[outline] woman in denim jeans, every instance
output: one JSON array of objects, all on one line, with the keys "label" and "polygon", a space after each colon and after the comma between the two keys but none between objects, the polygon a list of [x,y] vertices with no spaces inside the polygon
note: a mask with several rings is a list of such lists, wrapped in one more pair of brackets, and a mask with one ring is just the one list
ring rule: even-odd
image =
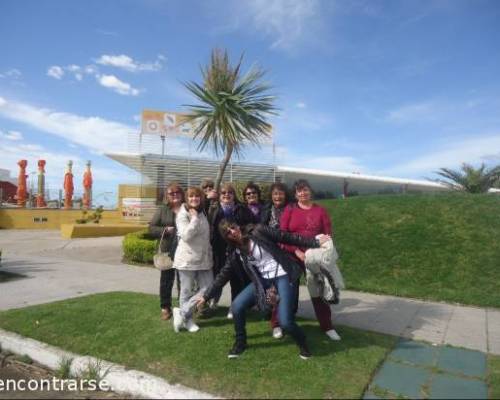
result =
[{"label": "woman in denim jeans", "polygon": [[266,290],[274,285],[280,297],[278,308],[278,317],[281,328],[294,339],[299,348],[299,356],[304,360],[311,356],[306,342],[306,338],[301,328],[295,323],[293,309],[294,293],[301,271],[298,263],[279,247],[279,243],[289,244],[311,248],[317,248],[330,237],[322,235],[319,240],[313,239],[308,239],[262,225],[248,225],[242,229],[237,225],[224,219],[219,225],[220,234],[227,242],[231,249],[225,265],[217,275],[213,283],[198,301],[199,307],[211,298],[234,274],[245,273],[250,279],[251,283],[244,288],[233,301],[231,307],[233,314],[235,330],[235,342],[228,355],[229,358],[236,358],[244,352],[247,346],[246,337],[246,310],[256,304],[262,310],[268,310],[266,302]]}]

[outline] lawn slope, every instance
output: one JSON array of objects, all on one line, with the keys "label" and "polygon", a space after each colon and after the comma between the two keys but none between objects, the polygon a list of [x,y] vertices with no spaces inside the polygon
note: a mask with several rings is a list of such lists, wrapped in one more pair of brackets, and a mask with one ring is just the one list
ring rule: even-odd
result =
[{"label": "lawn slope", "polygon": [[321,202],[327,209],[332,219],[337,246],[341,257],[341,266],[348,288],[354,290],[475,305],[500,307],[500,196],[450,193],[437,195],[394,195],[355,197]]}]

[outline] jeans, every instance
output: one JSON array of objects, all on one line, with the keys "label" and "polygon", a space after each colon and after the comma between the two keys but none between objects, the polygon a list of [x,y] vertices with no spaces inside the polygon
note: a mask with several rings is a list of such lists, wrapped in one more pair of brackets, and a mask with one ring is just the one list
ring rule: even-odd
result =
[{"label": "jeans", "polygon": [[[278,305],[278,318],[281,328],[293,338],[298,345],[305,345],[305,335],[300,327],[296,323],[294,319],[294,300],[297,282],[290,283],[288,275],[284,275],[275,279],[261,279],[266,289],[274,282],[280,297]],[[240,341],[246,343],[246,310],[255,304],[255,287],[254,283],[250,283],[246,288],[241,291],[232,304],[231,307],[235,329],[235,335],[236,341]]]},{"label": "jeans", "polygon": [[[188,320],[192,317],[196,303],[196,297],[203,294],[211,284],[213,281],[213,273],[211,269],[206,270],[196,270],[192,271],[188,270],[178,270],[180,281],[180,288],[181,286],[179,301],[181,314],[184,320]],[[197,288],[197,293],[193,292],[195,287]]]}]

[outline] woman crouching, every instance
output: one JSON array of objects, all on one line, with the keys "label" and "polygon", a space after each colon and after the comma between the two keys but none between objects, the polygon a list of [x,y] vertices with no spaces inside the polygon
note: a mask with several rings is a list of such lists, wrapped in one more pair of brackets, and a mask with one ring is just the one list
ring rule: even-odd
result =
[{"label": "woman crouching", "polygon": [[203,191],[196,187],[192,187],[187,190],[186,203],[181,206],[176,218],[176,224],[179,241],[174,260],[173,267],[178,270],[180,283],[180,296],[179,300],[180,308],[173,308],[173,325],[176,332],[183,328],[194,333],[200,329],[192,320],[197,298],[192,288],[197,287],[200,295],[206,291],[213,281],[213,275],[212,268],[213,264],[212,251],[210,243],[210,228],[204,212],[203,197]]},{"label": "woman crouching", "polygon": [[235,341],[233,348],[229,351],[228,358],[236,358],[244,352],[247,346],[246,337],[246,310],[256,304],[261,311],[269,310],[269,303],[266,299],[270,293],[269,289],[273,287],[277,290],[280,299],[278,305],[278,317],[280,325],[295,341],[299,348],[299,354],[302,359],[306,359],[311,356],[304,332],[295,322],[293,310],[295,289],[301,273],[300,265],[284,251],[279,248],[278,243],[291,244],[313,248],[317,248],[330,237],[322,235],[319,240],[313,239],[308,239],[262,225],[248,225],[242,229],[237,225],[226,220],[222,220],[219,225],[219,232],[229,245],[230,250],[226,263],[214,280],[213,284],[207,289],[197,303],[201,306],[213,297],[217,290],[221,287],[235,274],[246,274],[252,282],[240,292],[231,305],[235,329]]}]

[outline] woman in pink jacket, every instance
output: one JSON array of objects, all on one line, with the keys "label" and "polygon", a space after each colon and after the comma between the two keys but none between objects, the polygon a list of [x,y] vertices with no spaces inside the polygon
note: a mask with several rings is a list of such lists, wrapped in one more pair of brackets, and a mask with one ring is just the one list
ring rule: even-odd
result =
[{"label": "woman in pink jacket", "polygon": [[[294,183],[295,196],[298,203],[288,205],[285,209],[281,217],[280,224],[280,228],[285,231],[298,234],[307,238],[314,238],[316,235],[323,234],[332,236],[332,231],[331,222],[328,214],[324,208],[312,202],[312,190],[310,185],[307,180],[301,179]],[[327,335],[331,340],[340,340],[340,337],[333,327],[331,319],[331,312],[330,305],[322,300],[320,297],[311,297],[311,299],[320,327]],[[294,246],[286,245],[286,250],[293,254],[301,263],[304,270],[305,249]]]}]

